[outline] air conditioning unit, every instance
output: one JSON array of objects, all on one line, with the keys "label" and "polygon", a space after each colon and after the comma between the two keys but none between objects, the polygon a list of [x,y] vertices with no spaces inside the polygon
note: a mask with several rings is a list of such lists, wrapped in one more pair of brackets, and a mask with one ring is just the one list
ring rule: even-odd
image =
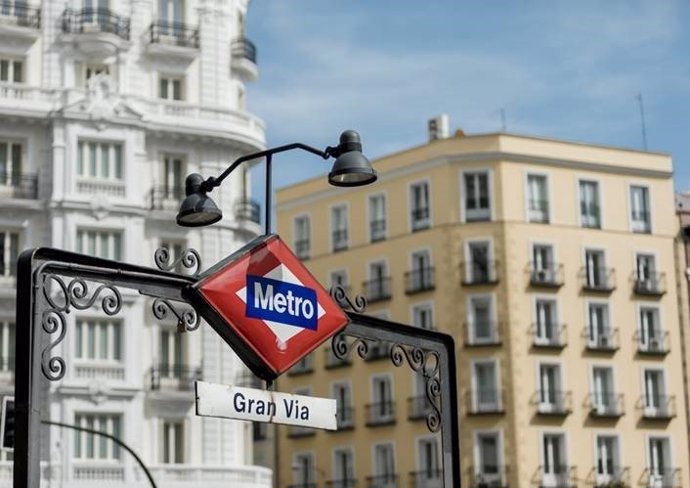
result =
[{"label": "air conditioning unit", "polygon": [[443,114],[428,120],[428,136],[430,142],[435,140],[444,139],[449,137],[449,119],[447,114]]}]

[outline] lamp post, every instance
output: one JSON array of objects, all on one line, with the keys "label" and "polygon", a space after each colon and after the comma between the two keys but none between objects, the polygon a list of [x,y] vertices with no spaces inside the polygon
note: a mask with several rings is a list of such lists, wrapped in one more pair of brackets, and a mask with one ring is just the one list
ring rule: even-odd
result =
[{"label": "lamp post", "polygon": [[272,155],[279,153],[299,149],[312,153],[326,159],[330,157],[336,158],[328,177],[329,183],[334,186],[350,187],[367,185],[376,181],[377,175],[370,162],[362,153],[362,146],[359,134],[353,130],[346,130],[341,134],[338,146],[329,146],[322,150],[300,143],[294,143],[269,149],[240,157],[217,177],[210,177],[206,180],[198,173],[189,174],[185,181],[185,196],[176,219],[178,225],[186,227],[199,227],[213,224],[222,218],[222,212],[207,194],[222,183],[225,178],[243,163],[263,157],[266,161],[265,196],[265,234],[271,234],[271,223]]}]

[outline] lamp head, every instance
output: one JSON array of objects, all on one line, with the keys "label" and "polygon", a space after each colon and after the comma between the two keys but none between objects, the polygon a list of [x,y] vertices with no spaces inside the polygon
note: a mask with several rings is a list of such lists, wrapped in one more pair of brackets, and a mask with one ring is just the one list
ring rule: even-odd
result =
[{"label": "lamp head", "polygon": [[206,190],[201,187],[204,181],[202,176],[196,172],[187,176],[185,183],[185,191],[186,197],[182,202],[178,213],[176,219],[178,225],[186,227],[199,227],[209,225],[219,221],[222,217],[222,213],[211,198],[207,196]]},{"label": "lamp head", "polygon": [[351,187],[367,185],[376,181],[377,175],[370,162],[362,153],[362,146],[359,134],[353,130],[346,130],[341,134],[339,145],[330,152],[337,157],[328,176],[328,180],[331,185],[343,187]]}]

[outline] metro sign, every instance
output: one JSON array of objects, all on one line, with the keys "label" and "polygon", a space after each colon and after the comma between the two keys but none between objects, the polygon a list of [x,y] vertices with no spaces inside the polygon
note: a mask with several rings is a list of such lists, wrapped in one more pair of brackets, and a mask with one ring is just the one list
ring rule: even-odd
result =
[{"label": "metro sign", "polygon": [[185,295],[203,317],[230,346],[256,375],[266,380],[274,379],[347,325],[349,319],[339,306],[277,235],[261,236],[205,272],[195,284],[184,290]]}]

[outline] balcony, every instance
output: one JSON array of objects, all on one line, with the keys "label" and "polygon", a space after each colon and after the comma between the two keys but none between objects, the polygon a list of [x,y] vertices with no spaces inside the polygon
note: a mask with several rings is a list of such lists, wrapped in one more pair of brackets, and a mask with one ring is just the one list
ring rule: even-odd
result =
[{"label": "balcony", "polygon": [[609,328],[599,331],[598,330],[596,335],[592,338],[592,326],[585,328],[583,335],[586,339],[586,350],[593,352],[613,352],[619,349],[619,332],[617,328],[613,329]]},{"label": "balcony", "polygon": [[633,290],[635,294],[648,297],[662,297],[666,292],[666,282],[665,273],[655,273],[650,276],[640,277],[637,273],[633,273]]},{"label": "balcony", "polygon": [[386,239],[386,219],[378,219],[370,221],[370,240],[372,243],[384,240]]},{"label": "balcony", "polygon": [[647,488],[682,488],[682,483],[681,470],[678,468],[646,468],[643,473],[642,478],[644,481],[643,487]]},{"label": "balcony", "polygon": [[183,186],[154,186],[150,191],[150,209],[153,210],[174,212],[178,212],[181,202],[185,197],[185,190]]},{"label": "balcony", "polygon": [[644,334],[642,334],[639,330],[635,332],[634,339],[637,344],[637,350],[639,354],[646,355],[651,355],[662,356],[669,353],[670,349],[668,337],[669,335],[668,331],[662,331],[658,329],[653,329]]},{"label": "balcony", "polygon": [[461,283],[463,286],[486,285],[494,285],[498,283],[498,261],[469,261],[461,263]]},{"label": "balcony", "polygon": [[310,255],[310,239],[302,239],[294,241],[294,251],[296,256],[300,259],[305,260],[309,259]]},{"label": "balcony", "polygon": [[367,404],[365,413],[366,415],[366,426],[375,426],[390,425],[396,423],[395,414],[395,403],[392,401],[384,401],[382,402]]},{"label": "balcony", "polygon": [[120,381],[124,381],[125,379],[126,369],[124,364],[120,362],[111,362],[111,363],[92,361],[94,362],[82,361],[75,361],[74,368],[74,377],[83,380],[95,380]]},{"label": "balcony", "polygon": [[530,332],[532,336],[532,346],[535,348],[541,348],[562,349],[567,346],[567,328],[566,324],[550,323],[545,324],[533,323],[530,328]]},{"label": "balcony", "polygon": [[22,1],[6,0],[0,0],[0,35],[6,36],[21,41],[27,41],[23,48],[29,47],[31,43],[40,36],[41,16],[41,11],[40,7],[31,6]]},{"label": "balcony", "polygon": [[615,281],[615,270],[611,268],[600,267],[596,268],[590,268],[582,267],[579,275],[581,280],[582,290],[586,292],[601,293],[610,293],[616,288]]},{"label": "balcony", "polygon": [[466,406],[468,415],[475,415],[498,414],[506,412],[503,406],[503,390],[491,389],[479,389],[466,392]]},{"label": "balcony", "polygon": [[338,430],[348,430],[354,428],[354,408],[350,406],[339,406],[337,410],[336,418]]},{"label": "balcony", "polygon": [[88,55],[105,57],[113,55],[119,51],[125,50],[129,45],[130,31],[130,19],[118,15],[106,8],[85,8],[80,10],[66,9],[62,17],[62,33],[70,39],[74,39],[79,50]]},{"label": "balcony", "polygon": [[363,293],[368,303],[373,303],[390,299],[392,295],[391,290],[391,277],[380,277],[363,282]]},{"label": "balcony", "polygon": [[578,486],[577,482],[576,467],[574,466],[559,465],[553,466],[542,466],[539,467],[539,488],[574,488]]},{"label": "balcony", "polygon": [[149,45],[146,47],[148,54],[153,55],[167,56],[183,58],[190,60],[197,56],[200,44],[198,28],[183,23],[158,20],[152,23],[149,29]]},{"label": "balcony", "polygon": [[37,175],[23,173],[15,174],[11,174],[0,172],[0,198],[26,199],[30,199],[34,200],[38,198],[38,180]]},{"label": "balcony", "polygon": [[498,346],[502,343],[500,330],[502,325],[498,322],[492,321],[479,321],[475,322],[464,322],[465,334],[464,333],[465,338],[464,345],[467,347],[489,347]]},{"label": "balcony", "polygon": [[423,420],[427,418],[429,414],[433,412],[434,410],[426,395],[417,395],[419,396],[408,397],[408,420]]},{"label": "balcony", "polygon": [[624,398],[623,394],[612,394],[596,393],[594,394],[589,394],[587,402],[590,409],[589,413],[591,417],[603,419],[606,418],[618,418],[624,415]]},{"label": "balcony", "polygon": [[529,222],[534,223],[549,223],[549,200],[531,199],[528,202],[528,216]]},{"label": "balcony", "polygon": [[496,465],[486,464],[482,466],[474,466],[469,469],[469,479],[468,488],[507,488],[508,486],[507,478],[508,474],[508,467],[503,465]]},{"label": "balcony", "polygon": [[236,221],[251,222],[255,224],[260,224],[260,204],[254,200],[246,198],[239,198],[233,204],[233,210]]},{"label": "balcony", "polygon": [[258,466],[232,466],[210,465],[197,465],[185,463],[186,464],[170,464],[149,466],[149,470],[159,486],[204,486],[204,488],[218,488],[230,486],[238,488],[272,488],[272,473],[270,469]]},{"label": "balcony", "polygon": [[344,479],[340,479],[326,480],[326,488],[356,488],[357,484],[357,480],[353,478],[342,478]]},{"label": "balcony", "polygon": [[410,488],[443,488],[443,470],[439,469],[432,469],[430,466],[428,469],[417,471],[413,471],[409,472]]},{"label": "balcony", "polygon": [[538,390],[534,396],[537,409],[537,414],[548,416],[562,416],[569,415],[572,411],[572,394],[570,391],[550,390]]},{"label": "balcony", "polygon": [[333,369],[341,367],[346,367],[351,365],[352,363],[349,358],[343,359],[338,358],[333,352],[332,347],[331,349],[330,345],[324,350],[325,356],[325,369]]},{"label": "balcony", "polygon": [[405,273],[406,293],[408,295],[434,290],[435,286],[434,267],[424,267],[426,268],[416,269]]},{"label": "balcony", "polygon": [[563,268],[563,264],[549,263],[536,267],[534,262],[530,262],[528,270],[529,274],[530,286],[538,288],[559,288],[564,285]]},{"label": "balcony", "polygon": [[390,474],[371,476],[366,477],[366,484],[367,488],[398,488],[398,477],[397,473],[390,473]]},{"label": "balcony", "polygon": [[676,417],[676,413],[675,396],[661,395],[642,395],[638,401],[638,406],[642,411],[642,418],[649,420],[669,420]]},{"label": "balcony", "polygon": [[314,369],[314,358],[312,353],[308,355],[303,357],[288,370],[287,373],[289,376],[293,376],[312,373]]},{"label": "balcony", "polygon": [[368,342],[368,350],[364,361],[373,361],[386,359],[390,358],[391,351],[392,345],[388,342]]},{"label": "balcony", "polygon": [[630,469],[629,467],[622,467],[614,466],[612,467],[607,467],[607,473],[600,473],[595,466],[586,480],[595,488],[622,488],[631,486]]},{"label": "balcony", "polygon": [[342,229],[338,230],[332,231],[332,248],[334,252],[346,250],[348,247],[348,233],[347,229]]},{"label": "balcony", "polygon": [[231,67],[238,75],[238,77],[246,81],[254,81],[258,78],[257,57],[256,47],[250,40],[244,37],[240,37],[232,41],[231,46]]},{"label": "balcony", "polygon": [[150,383],[149,387],[151,391],[190,391],[194,389],[194,382],[202,378],[201,368],[196,368],[185,365],[175,364],[171,365],[167,364],[161,364],[150,369]]},{"label": "balcony", "polygon": [[430,212],[428,207],[422,207],[411,210],[411,228],[413,232],[424,230],[430,227]]},{"label": "balcony", "polygon": [[639,211],[633,211],[631,215],[632,227],[632,232],[639,233],[651,233],[651,216],[650,212],[645,210]]},{"label": "balcony", "polygon": [[601,228],[600,207],[597,203],[585,201],[580,201],[580,218],[581,226],[587,228],[592,228],[597,229]]}]

